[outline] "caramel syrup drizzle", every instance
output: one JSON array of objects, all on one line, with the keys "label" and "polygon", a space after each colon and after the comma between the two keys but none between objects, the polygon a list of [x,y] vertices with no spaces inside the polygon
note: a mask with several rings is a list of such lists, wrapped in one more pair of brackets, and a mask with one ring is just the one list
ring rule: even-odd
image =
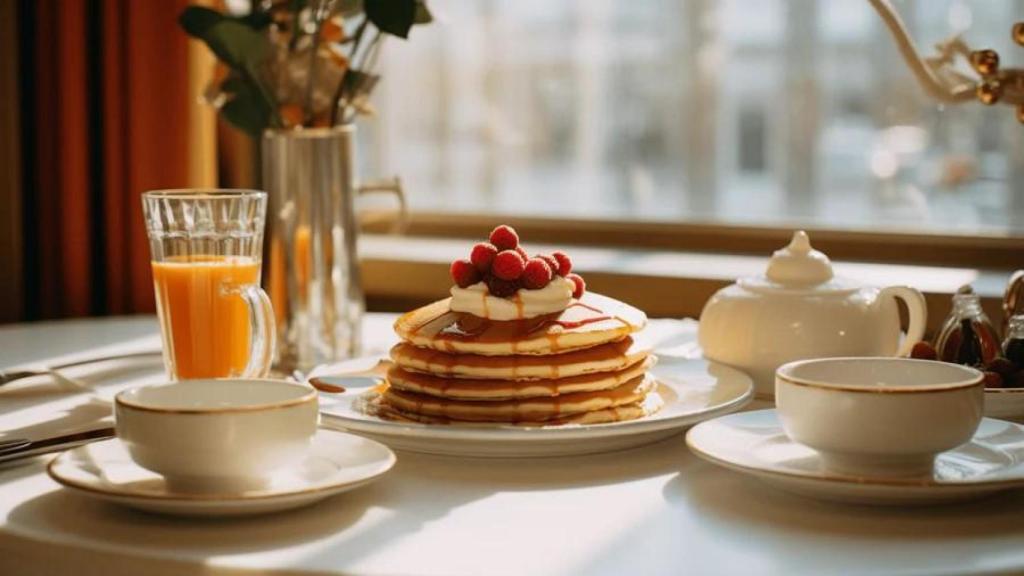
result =
[{"label": "caramel syrup drizzle", "polygon": [[319,391],[326,393],[343,393],[346,391],[345,387],[327,382],[317,377],[309,379],[309,384]]}]

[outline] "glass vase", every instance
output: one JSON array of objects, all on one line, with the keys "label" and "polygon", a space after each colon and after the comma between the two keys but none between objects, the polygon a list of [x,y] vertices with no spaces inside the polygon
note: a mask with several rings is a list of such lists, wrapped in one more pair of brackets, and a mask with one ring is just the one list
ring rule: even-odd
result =
[{"label": "glass vase", "polygon": [[266,269],[265,284],[275,310],[278,333],[278,344],[274,369],[287,375],[296,370],[307,371],[317,365],[352,357],[360,354],[361,326],[365,305],[357,253],[358,229],[355,197],[366,192],[384,192],[396,195],[404,221],[405,199],[398,179],[362,186],[356,174],[356,129],[353,124],[340,127],[269,131],[262,137],[262,165],[263,185],[268,193]]}]

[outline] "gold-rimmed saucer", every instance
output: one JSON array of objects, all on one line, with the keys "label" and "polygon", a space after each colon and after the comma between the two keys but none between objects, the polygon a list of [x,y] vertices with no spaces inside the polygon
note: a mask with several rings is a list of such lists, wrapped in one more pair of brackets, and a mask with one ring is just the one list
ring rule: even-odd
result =
[{"label": "gold-rimmed saucer", "polygon": [[847,503],[882,505],[928,504],[977,498],[999,491],[1024,486],[1024,427],[1007,421],[984,418],[970,441],[937,457],[931,474],[904,477],[846,475],[825,470],[817,453],[810,448],[790,440],[781,427],[775,409],[726,415],[697,425],[687,433],[687,445],[699,457],[727,468],[750,475],[781,489],[804,496]]},{"label": "gold-rimmed saucer", "polygon": [[162,477],[141,467],[132,460],[125,446],[117,438],[89,444],[62,453],[50,463],[47,469],[49,476],[67,488],[83,495],[147,511],[181,516],[236,516],[269,513],[303,506],[364,485],[380,477],[394,465],[396,458],[393,452],[382,444],[359,436],[321,428],[312,439],[309,449],[300,461],[270,475],[264,488],[230,493],[191,493],[170,491]]}]

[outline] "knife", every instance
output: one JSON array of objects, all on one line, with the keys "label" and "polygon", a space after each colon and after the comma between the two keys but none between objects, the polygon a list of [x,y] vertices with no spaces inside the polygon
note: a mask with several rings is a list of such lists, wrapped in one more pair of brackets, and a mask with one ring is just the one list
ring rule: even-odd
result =
[{"label": "knife", "polygon": [[9,462],[26,458],[60,451],[99,440],[111,438],[116,435],[114,427],[108,427],[52,437],[34,441],[20,438],[0,440],[0,463]]}]

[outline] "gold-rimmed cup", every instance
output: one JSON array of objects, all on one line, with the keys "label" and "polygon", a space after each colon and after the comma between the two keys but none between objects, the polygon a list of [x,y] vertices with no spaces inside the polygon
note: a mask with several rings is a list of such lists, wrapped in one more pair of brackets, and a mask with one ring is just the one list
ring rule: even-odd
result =
[{"label": "gold-rimmed cup", "polygon": [[936,455],[968,442],[973,436],[982,418],[984,401],[984,379],[981,371],[959,365],[923,360],[866,357],[862,358],[826,358],[798,361],[783,365],[776,371],[775,392],[778,415],[784,431],[792,440],[814,449],[820,454],[823,465],[834,472],[860,476],[910,476],[930,473]]},{"label": "gold-rimmed cup", "polygon": [[317,392],[308,384],[266,379],[220,379],[215,380],[186,380],[163,385],[138,387],[120,392],[115,399],[116,432],[134,461],[141,466],[163,476],[171,490],[193,493],[213,492],[224,493],[265,488],[271,473],[304,457],[319,423]]}]

